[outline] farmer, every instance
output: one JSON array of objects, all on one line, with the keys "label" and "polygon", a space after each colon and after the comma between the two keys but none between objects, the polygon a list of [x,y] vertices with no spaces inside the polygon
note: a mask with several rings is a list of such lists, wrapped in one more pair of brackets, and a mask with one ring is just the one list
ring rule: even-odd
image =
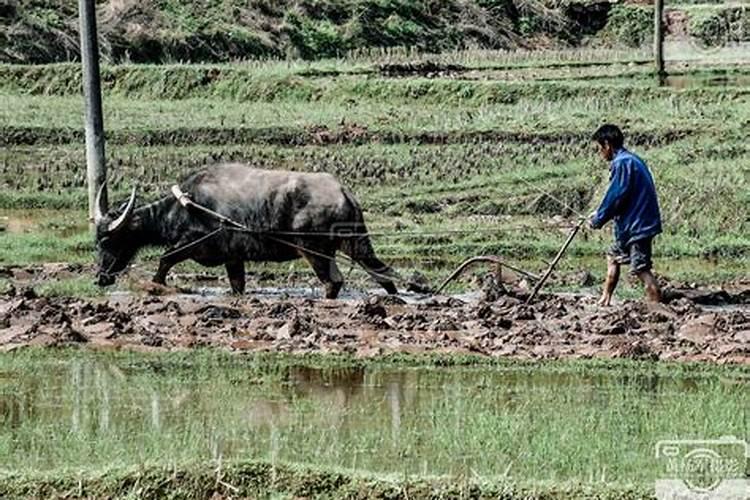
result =
[{"label": "farmer", "polygon": [[608,124],[600,127],[594,134],[592,139],[598,144],[601,157],[610,163],[610,186],[598,210],[591,214],[589,221],[592,229],[601,229],[608,221],[615,219],[615,242],[608,252],[607,257],[608,268],[602,296],[598,305],[608,306],[619,279],[621,265],[629,263],[632,274],[636,275],[644,285],[648,299],[652,302],[660,302],[661,295],[657,282],[651,271],[652,239],[662,231],[660,212],[653,178],[644,161],[624,147],[624,137],[622,131],[615,125]]}]

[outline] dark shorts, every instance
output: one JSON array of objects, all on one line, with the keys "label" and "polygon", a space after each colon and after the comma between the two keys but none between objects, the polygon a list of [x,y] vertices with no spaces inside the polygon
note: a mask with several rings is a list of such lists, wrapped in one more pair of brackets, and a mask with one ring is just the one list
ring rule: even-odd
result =
[{"label": "dark shorts", "polygon": [[627,246],[618,241],[614,243],[607,253],[616,262],[622,265],[630,265],[631,269],[631,273],[636,274],[651,270],[652,266],[652,236],[632,242]]}]

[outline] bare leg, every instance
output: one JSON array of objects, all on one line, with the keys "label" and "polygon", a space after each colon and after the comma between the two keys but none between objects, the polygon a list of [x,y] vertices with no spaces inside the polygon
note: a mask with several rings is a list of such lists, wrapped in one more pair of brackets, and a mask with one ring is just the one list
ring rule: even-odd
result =
[{"label": "bare leg", "polygon": [[325,296],[328,300],[337,298],[344,281],[343,277],[332,254],[331,258],[316,255],[304,254],[305,258],[311,266],[319,280],[324,284],[325,290]]},{"label": "bare leg", "polygon": [[607,256],[607,273],[602,296],[597,305],[604,306],[609,306],[611,301],[612,296],[617,286],[620,275],[620,264],[614,260],[611,256]]},{"label": "bare leg", "polygon": [[649,302],[657,303],[661,302],[661,292],[655,277],[653,275],[650,270],[638,273],[638,277],[645,287],[647,298]]},{"label": "bare leg", "polygon": [[225,267],[230,283],[231,288],[233,293],[240,295],[244,293],[246,284],[244,262],[242,261],[233,261],[225,263]]}]

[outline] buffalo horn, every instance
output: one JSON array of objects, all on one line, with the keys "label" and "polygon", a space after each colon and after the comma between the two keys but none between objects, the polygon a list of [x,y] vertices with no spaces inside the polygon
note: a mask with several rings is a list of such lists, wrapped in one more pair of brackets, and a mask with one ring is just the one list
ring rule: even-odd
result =
[{"label": "buffalo horn", "polygon": [[100,187],[97,194],[94,206],[95,213],[94,214],[94,222],[97,224],[102,220],[107,212],[107,207],[102,205],[104,200],[103,199],[103,195],[106,185],[105,181]]},{"label": "buffalo horn", "polygon": [[108,228],[108,232],[112,233],[117,231],[122,228],[125,224],[130,218],[134,209],[135,203],[136,193],[136,189],[137,188],[133,187],[131,193],[128,203],[125,209],[121,215],[116,219],[109,224]]}]

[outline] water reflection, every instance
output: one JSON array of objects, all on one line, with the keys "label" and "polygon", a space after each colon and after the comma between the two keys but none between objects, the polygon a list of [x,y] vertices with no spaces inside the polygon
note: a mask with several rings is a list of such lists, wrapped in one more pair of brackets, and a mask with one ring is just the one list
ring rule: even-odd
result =
[{"label": "water reflection", "polygon": [[677,89],[681,89],[701,87],[750,87],[750,75],[745,75],[741,74],[735,75],[729,74],[727,75],[680,75],[666,76],[663,80],[663,85]]},{"label": "water reflection", "polygon": [[[553,446],[581,448],[574,441],[619,427],[621,435],[651,447],[652,418],[671,426],[675,418],[669,406],[691,394],[697,395],[696,404],[714,405],[712,384],[700,379],[662,377],[657,374],[590,375],[547,370],[466,368],[396,369],[353,367],[321,369],[305,366],[172,367],[155,364],[135,367],[101,357],[87,355],[0,375],[0,448],[6,443],[9,465],[33,460],[39,470],[60,467],[61,461],[87,463],[92,460],[141,460],[151,455],[191,459],[260,457],[275,461],[284,459],[384,471],[462,473],[470,470],[499,473],[509,467],[519,468],[519,447],[551,446],[544,440],[561,441]],[[705,424],[686,414],[683,428]],[[527,456],[525,467],[541,467]],[[48,442],[38,442],[40,433],[48,436]]]},{"label": "water reflection", "polygon": [[340,426],[356,418],[361,407],[378,411],[388,425],[392,439],[398,438],[404,413],[418,411],[424,398],[447,397],[452,391],[492,398],[505,407],[512,408],[527,399],[529,395],[541,392],[570,392],[570,396],[582,404],[604,405],[613,395],[627,388],[655,402],[662,396],[700,390],[701,379],[663,377],[657,374],[587,375],[545,373],[505,370],[368,369],[361,367],[322,369],[305,366],[288,366],[281,377],[263,385],[244,384],[236,379],[221,387],[226,380],[200,381],[181,374],[180,383],[161,384],[171,376],[165,372],[158,376],[126,375],[116,364],[94,360],[76,359],[65,365],[45,368],[43,375],[35,373],[0,377],[0,418],[5,429],[18,428],[25,423],[47,418],[60,418],[67,415],[71,431],[103,434],[124,422],[142,421],[139,426],[158,432],[178,419],[180,414],[199,414],[223,401],[242,404],[245,423],[251,427],[282,427],[294,421],[295,408],[305,402],[312,403],[322,421],[331,426]]}]

